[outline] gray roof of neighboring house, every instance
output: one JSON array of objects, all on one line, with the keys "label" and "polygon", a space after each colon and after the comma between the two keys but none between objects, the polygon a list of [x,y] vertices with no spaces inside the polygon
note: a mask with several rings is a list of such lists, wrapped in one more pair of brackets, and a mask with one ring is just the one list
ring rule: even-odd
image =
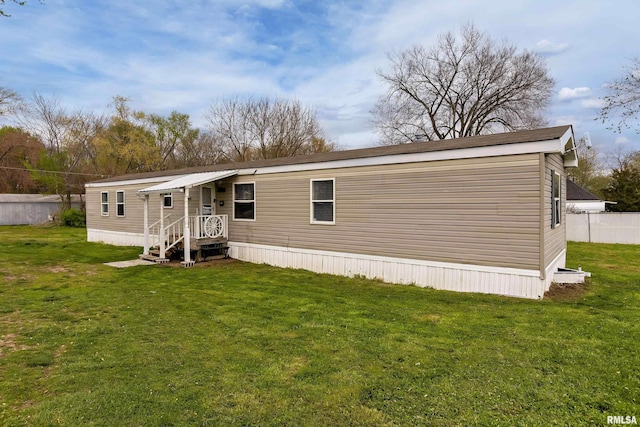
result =
[{"label": "gray roof of neighboring house", "polygon": [[588,191],[584,188],[575,183],[569,179],[567,179],[566,197],[568,201],[584,201],[588,200],[601,201],[601,199]]},{"label": "gray roof of neighboring house", "polygon": [[21,203],[30,202],[53,203],[59,203],[61,200],[59,196],[55,195],[28,194],[0,194],[0,203]]},{"label": "gray roof of neighboring house", "polygon": [[309,155],[260,160],[245,162],[218,164],[199,167],[131,174],[103,179],[93,182],[100,183],[114,182],[132,179],[141,179],[204,172],[209,172],[233,169],[242,169],[325,162],[383,156],[441,151],[460,149],[552,140],[562,137],[572,127],[569,125],[548,128],[496,134],[484,135],[453,139],[412,143],[406,144],[321,153]]}]

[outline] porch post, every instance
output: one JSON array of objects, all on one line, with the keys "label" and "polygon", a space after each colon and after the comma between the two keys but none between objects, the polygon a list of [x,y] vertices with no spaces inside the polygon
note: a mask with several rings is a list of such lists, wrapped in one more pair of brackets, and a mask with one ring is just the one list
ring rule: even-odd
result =
[{"label": "porch post", "polygon": [[149,238],[149,234],[148,213],[148,209],[149,195],[145,193],[144,198],[144,210],[143,208],[144,216],[144,242],[143,255],[149,255],[149,249],[150,245]]},{"label": "porch post", "polygon": [[190,256],[190,240],[189,217],[189,208],[188,203],[190,191],[189,187],[185,187],[184,192],[184,231],[183,233],[184,237],[183,241],[184,251],[184,260],[185,266],[188,266],[191,261]]},{"label": "porch post", "polygon": [[165,259],[165,247],[166,243],[165,239],[164,216],[164,195],[160,193],[160,215],[159,246],[160,251],[159,258],[161,259]]}]

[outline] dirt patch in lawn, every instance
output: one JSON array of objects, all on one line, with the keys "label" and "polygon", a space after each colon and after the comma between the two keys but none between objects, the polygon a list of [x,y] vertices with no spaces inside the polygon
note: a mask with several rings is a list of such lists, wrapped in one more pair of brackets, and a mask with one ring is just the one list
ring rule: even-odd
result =
[{"label": "dirt patch in lawn", "polygon": [[576,300],[583,296],[587,292],[587,288],[586,284],[566,284],[552,283],[549,290],[544,294],[544,298],[546,299],[562,301],[571,300]]},{"label": "dirt patch in lawn", "polygon": [[16,350],[25,350],[31,347],[28,346],[16,344],[16,334],[7,334],[0,336],[0,358],[4,355],[5,350],[15,351]]}]

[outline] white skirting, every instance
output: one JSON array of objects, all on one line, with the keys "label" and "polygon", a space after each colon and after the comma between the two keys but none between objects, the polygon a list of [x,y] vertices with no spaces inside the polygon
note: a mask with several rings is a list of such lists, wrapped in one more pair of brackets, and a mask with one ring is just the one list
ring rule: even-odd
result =
[{"label": "white skirting", "polygon": [[566,265],[566,248],[560,252],[560,254],[545,268],[545,281],[544,279],[545,287],[545,291],[549,289],[554,278],[554,273],[560,268],[564,268]]},{"label": "white skirting", "polygon": [[94,229],[87,229],[87,240],[90,242],[98,242],[110,244],[118,246],[144,246],[144,233],[139,233],[123,232]]},{"label": "white skirting", "polygon": [[[550,285],[556,265],[550,266],[546,279],[541,279],[539,270],[529,270],[437,262],[346,253],[271,246],[233,242],[229,242],[229,254],[232,258],[255,263],[262,263],[285,268],[298,268],[323,273],[353,277],[358,275],[391,283],[408,284],[444,290],[485,293],[535,299],[540,299]],[[564,259],[563,255],[554,261],[559,265]]]},{"label": "white skirting", "polygon": [[[228,242],[230,257],[248,262],[261,263],[287,268],[299,268],[315,272],[346,276],[362,276],[372,279],[379,279],[388,283],[407,284],[444,290],[486,293],[534,299],[540,299],[549,288],[553,279],[553,273],[560,267],[565,267],[566,251],[562,251],[545,269],[545,278],[541,279],[539,270],[507,268],[438,262],[337,252],[312,250],[233,242]],[[144,234],[91,229],[87,229],[88,241],[105,243],[122,246],[144,246]]]}]

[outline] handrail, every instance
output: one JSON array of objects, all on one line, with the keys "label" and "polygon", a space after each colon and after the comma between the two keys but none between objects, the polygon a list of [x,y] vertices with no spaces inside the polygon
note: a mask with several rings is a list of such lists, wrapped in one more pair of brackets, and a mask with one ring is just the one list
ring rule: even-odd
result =
[{"label": "handrail", "polygon": [[[184,231],[185,222],[185,217],[179,217],[161,229],[160,222],[164,223],[178,215],[174,214],[164,216],[163,221],[158,220],[149,227],[150,247],[160,247],[161,257],[168,250],[185,240]],[[187,217],[191,237],[198,239],[205,238],[228,238],[228,215],[196,215]],[[160,236],[165,236],[162,240]]]},{"label": "handrail", "polygon": [[[160,225],[161,221],[159,218],[156,222],[149,226],[150,247],[155,247],[159,246],[160,242]],[[169,214],[164,217],[165,223],[176,215],[174,214]],[[165,229],[166,231],[166,226]]]},{"label": "handrail", "polygon": [[169,240],[171,236],[173,239],[170,243],[165,249],[166,250],[171,248],[184,239],[184,218],[180,218],[165,227],[165,232],[164,234],[166,239]]}]

